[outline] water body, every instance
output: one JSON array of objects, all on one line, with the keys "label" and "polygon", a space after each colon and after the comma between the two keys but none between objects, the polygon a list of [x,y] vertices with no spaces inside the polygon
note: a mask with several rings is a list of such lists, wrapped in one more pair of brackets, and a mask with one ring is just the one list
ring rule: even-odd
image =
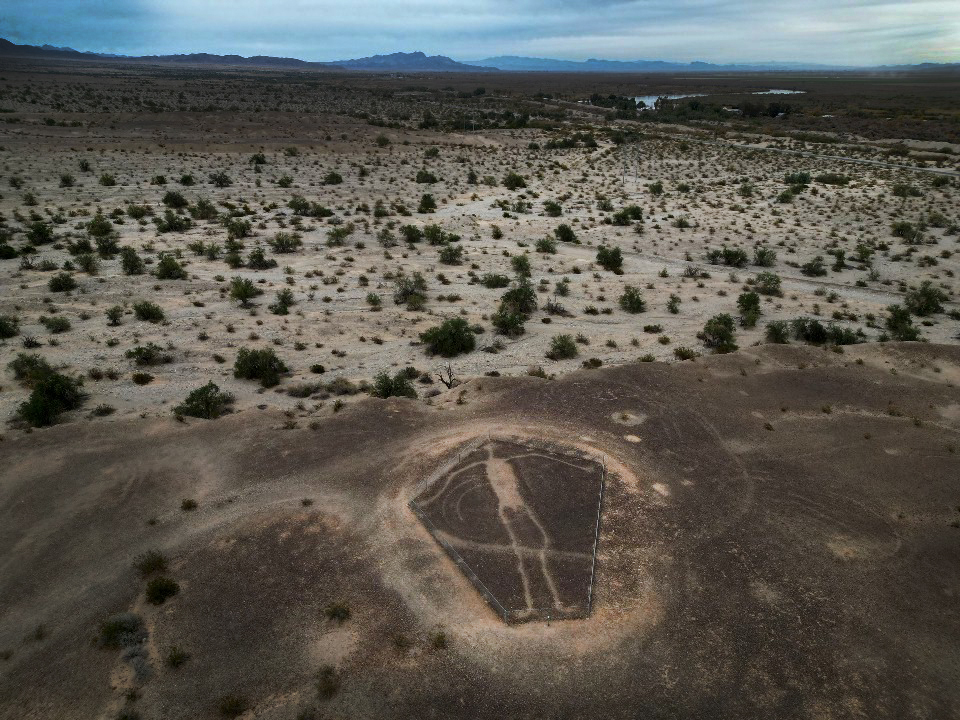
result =
[{"label": "water body", "polygon": [[[802,94],[806,91],[782,89],[772,89],[764,91],[759,91],[746,94],[759,95],[775,95]],[[647,95],[643,96],[637,96],[634,98],[638,106],[642,108],[641,103],[645,103],[646,109],[652,109],[659,95]],[[666,95],[667,98],[671,100],[696,97],[710,97],[712,94],[684,94],[682,95]]]}]

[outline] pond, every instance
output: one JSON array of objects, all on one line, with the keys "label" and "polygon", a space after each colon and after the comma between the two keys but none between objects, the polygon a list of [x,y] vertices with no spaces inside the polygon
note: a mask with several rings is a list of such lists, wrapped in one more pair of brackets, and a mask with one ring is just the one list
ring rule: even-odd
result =
[{"label": "pond", "polygon": [[[645,95],[643,96],[637,96],[634,98],[639,109],[652,109],[659,95]],[[752,92],[745,94],[758,95],[766,95],[771,94],[775,95],[798,94],[802,94],[806,91],[783,89],[771,89],[769,90]],[[701,93],[699,94],[666,95],[668,99],[673,100],[694,97],[709,97],[712,95]],[[739,93],[729,93],[732,94],[741,94]]]}]

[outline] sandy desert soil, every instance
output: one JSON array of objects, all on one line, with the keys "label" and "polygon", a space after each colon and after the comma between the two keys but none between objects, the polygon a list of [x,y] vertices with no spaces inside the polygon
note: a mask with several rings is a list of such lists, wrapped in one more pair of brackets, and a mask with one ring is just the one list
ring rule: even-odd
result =
[{"label": "sandy desert soil", "polygon": [[[960,180],[939,173],[956,172],[956,162],[895,157],[899,170],[743,148],[742,143],[791,148],[798,143],[755,133],[719,140],[695,127],[611,122],[574,110],[556,127],[463,131],[416,128],[423,113],[456,117],[457,101],[398,89],[348,89],[346,79],[305,83],[302,77],[136,71],[72,75],[34,70],[5,72],[9,124],[0,124],[3,230],[12,249],[35,248],[26,267],[17,257],[0,261],[0,314],[19,320],[19,333],[0,346],[3,366],[21,352],[25,336],[40,344],[33,352],[71,373],[87,376],[88,410],[103,404],[118,417],[167,414],[191,390],[211,380],[236,397],[239,408],[262,404],[304,414],[330,412],[330,382],[343,378],[356,386],[383,372],[412,367],[433,381],[448,360],[427,355],[418,335],[447,318],[463,317],[478,333],[475,351],[451,359],[460,379],[494,372],[514,376],[540,365],[548,375],[570,372],[592,357],[613,365],[648,359],[675,361],[678,347],[708,353],[696,335],[719,312],[739,317],[738,299],[764,271],[781,278],[781,295],[763,295],[757,324],[735,330],[740,347],[764,341],[768,322],[815,316],[876,340],[886,334],[886,310],[926,280],[942,294],[941,311],[914,318],[921,338],[941,344],[957,337],[956,275]],[[485,275],[500,275],[517,284],[511,261],[526,255],[538,306],[517,338],[498,334],[490,322],[506,289],[484,287]],[[240,347],[273,348],[290,370],[282,384],[265,397],[257,384],[233,379],[233,361]],[[103,214],[119,248],[132,247],[145,262],[145,274],[125,275],[119,255],[93,256],[89,274],[78,265],[97,213]],[[418,272],[427,280],[425,307],[414,312],[394,303],[395,277]],[[847,186],[811,182],[788,202],[778,201],[792,172],[845,174]],[[177,193],[190,205],[172,211],[192,226],[160,233],[167,192]],[[831,146],[803,145],[808,151],[892,160],[852,141]],[[248,278],[264,293],[245,309],[229,296],[231,278]],[[153,342],[171,362],[138,369],[125,353]],[[9,381],[0,394],[0,415],[12,416],[29,391]],[[545,357],[556,334],[577,338],[577,357],[553,361]],[[444,244],[405,243],[401,229],[439,226]],[[596,264],[599,246],[620,248],[624,274],[615,275]],[[744,267],[711,265],[706,253],[725,247],[744,251]],[[185,269],[186,279],[160,280],[152,274],[165,253]],[[296,195],[331,211],[331,217],[299,216],[287,205]],[[144,299],[160,306],[164,320],[153,323],[135,319],[132,307]],[[631,315],[618,305],[627,285],[640,291],[646,311]],[[232,221],[239,226],[241,268],[225,263]],[[66,266],[79,287],[69,292],[51,292],[49,279]],[[280,233],[295,234],[302,243],[291,252],[277,253],[269,244]],[[275,315],[269,309],[281,288],[293,292],[288,315]],[[491,94],[481,107],[516,106],[516,94]],[[540,244],[562,225],[570,227],[577,241]],[[609,224],[619,210],[636,205],[641,221]],[[47,226],[52,241],[34,244],[28,233],[36,222]],[[509,171],[523,175],[528,187],[510,191],[501,184]],[[275,268],[254,270],[246,261],[256,247]],[[825,275],[808,277],[801,266],[822,256]],[[54,316],[68,320],[71,329],[56,333],[40,322]],[[757,247],[776,253],[769,268],[753,264]],[[444,245],[463,248],[456,265],[441,262]],[[214,204],[209,219],[190,219],[201,199]],[[374,113],[400,127],[379,127],[353,115]],[[436,197],[436,213],[416,212],[423,193]],[[617,146],[613,133],[640,130],[635,142]],[[108,325],[107,308],[123,307],[119,326]],[[547,149],[549,142],[577,137],[574,148]],[[233,184],[219,189],[209,178],[222,171]],[[138,370],[154,377],[146,386],[130,380]],[[899,238],[890,229],[898,220],[912,224]],[[434,175],[436,183],[415,182],[419,170]],[[323,184],[331,171],[340,174],[342,184]],[[231,100],[251,110],[222,110]],[[117,185],[101,185],[102,174],[111,174]],[[379,312],[369,304],[368,295],[380,298]],[[126,112],[145,103],[155,111]],[[711,277],[686,277],[699,268]],[[178,183],[186,173],[196,184]],[[89,112],[63,112],[74,105]]]}]

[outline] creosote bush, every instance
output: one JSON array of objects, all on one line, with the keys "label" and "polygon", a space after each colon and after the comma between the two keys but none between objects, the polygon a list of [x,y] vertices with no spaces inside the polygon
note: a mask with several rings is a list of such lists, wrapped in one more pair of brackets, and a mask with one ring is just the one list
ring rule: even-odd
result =
[{"label": "creosote bush", "polygon": [[546,354],[546,357],[555,361],[574,358],[578,353],[576,342],[572,336],[568,334],[561,334],[553,337],[551,341],[550,348]]},{"label": "creosote bush", "polygon": [[175,407],[173,411],[176,415],[194,417],[206,419],[215,419],[221,416],[235,399],[231,394],[221,391],[219,387],[212,381],[192,391],[183,403]]},{"label": "creosote bush", "polygon": [[718,353],[726,353],[734,351],[738,347],[735,342],[734,320],[731,315],[724,313],[713,316],[706,322],[704,328],[698,335],[706,347],[713,349]]},{"label": "creosote bush", "polygon": [[405,371],[400,371],[392,377],[386,372],[379,373],[374,379],[374,383],[371,392],[372,396],[380,398],[401,397],[415,399],[417,395],[416,391],[410,382],[410,379]]},{"label": "creosote bush", "polygon": [[467,321],[462,318],[452,318],[444,321],[441,325],[432,327],[420,334],[420,338],[427,346],[428,352],[446,357],[452,357],[459,354],[473,351],[475,347],[475,336]]},{"label": "creosote bush", "polygon": [[234,366],[234,377],[241,379],[259,380],[263,387],[270,387],[278,385],[280,373],[286,372],[288,368],[276,355],[272,349],[255,349],[241,348],[238,352]]}]

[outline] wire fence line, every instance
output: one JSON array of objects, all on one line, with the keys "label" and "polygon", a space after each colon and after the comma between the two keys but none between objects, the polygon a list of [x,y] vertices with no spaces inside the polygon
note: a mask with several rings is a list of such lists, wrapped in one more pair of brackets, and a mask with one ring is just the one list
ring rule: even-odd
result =
[{"label": "wire fence line", "polygon": [[589,615],[592,611],[593,594],[599,538],[601,516],[602,512],[606,472],[605,457],[601,457],[601,464],[600,486],[597,509],[595,528],[595,533],[591,565],[590,579],[588,588],[587,615]]},{"label": "wire fence line", "polygon": [[428,530],[435,540],[445,551],[488,603],[501,617],[505,622],[509,622],[510,614],[497,599],[494,595],[476,575],[466,562],[454,548],[440,536],[439,532],[423,511],[419,507],[414,500],[410,500],[409,506]]}]

